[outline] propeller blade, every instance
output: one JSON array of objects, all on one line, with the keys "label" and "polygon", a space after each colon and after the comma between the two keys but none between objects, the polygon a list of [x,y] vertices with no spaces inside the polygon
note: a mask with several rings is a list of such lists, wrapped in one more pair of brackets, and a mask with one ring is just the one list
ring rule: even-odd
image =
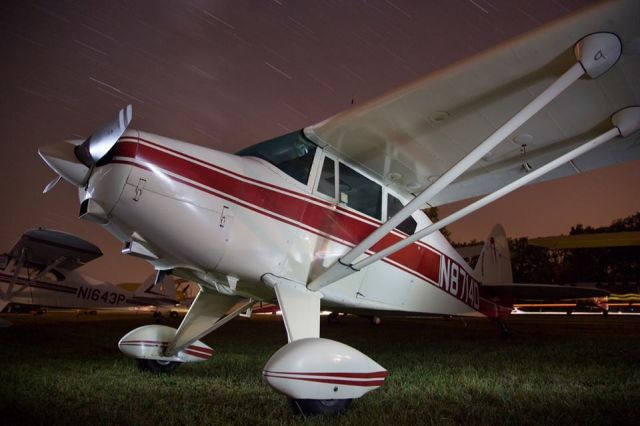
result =
[{"label": "propeller blade", "polygon": [[132,119],[132,105],[129,105],[118,112],[117,116],[94,133],[80,145],[75,148],[75,154],[78,160],[87,167],[91,168],[108,154],[111,149],[122,135],[130,124]]},{"label": "propeller blade", "polygon": [[[81,186],[86,183],[90,175],[91,169],[80,162],[75,154],[75,149],[78,146],[72,142],[59,142],[59,143],[43,146],[38,149],[38,153],[48,166],[52,169],[59,175],[69,182],[76,186]],[[50,189],[53,187],[51,183],[47,188]]]},{"label": "propeller blade", "polygon": [[[47,164],[60,176],[74,185],[80,187],[87,183],[95,166],[107,155],[125,131],[132,119],[132,105],[128,106],[121,110],[115,118],[103,126],[85,141],[73,140],[40,147],[37,152]],[[50,191],[57,184],[59,178],[47,185],[44,192]]]},{"label": "propeller blade", "polygon": [[59,175],[47,184],[43,191],[43,194],[45,194],[52,190],[58,183],[63,178],[61,177],[63,176]]}]

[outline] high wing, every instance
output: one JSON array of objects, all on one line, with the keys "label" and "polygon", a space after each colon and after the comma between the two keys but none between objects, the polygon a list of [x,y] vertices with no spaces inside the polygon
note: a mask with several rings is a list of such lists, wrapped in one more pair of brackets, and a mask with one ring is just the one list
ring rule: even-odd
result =
[{"label": "high wing", "polygon": [[54,266],[68,271],[73,270],[101,256],[102,252],[97,246],[76,236],[60,231],[39,228],[26,231],[21,237],[8,254],[9,257],[22,264],[42,268]]},{"label": "high wing", "polygon": [[[640,2],[621,0],[603,4],[539,30],[354,109],[304,129],[306,135],[320,145],[351,161],[401,193],[414,193],[417,197],[308,285],[308,289],[317,290],[393,253],[526,184],[640,158],[640,47]],[[489,194],[446,218],[365,259],[356,260],[411,214],[426,204],[436,205],[483,194]]]},{"label": "high wing", "polygon": [[[640,2],[628,0],[602,4],[550,25],[424,78],[412,84],[305,129],[306,135],[319,144],[335,151],[401,192],[418,193],[426,188],[556,78],[571,64],[573,44],[585,35],[600,31],[615,32],[621,39],[624,53],[618,63],[595,82],[583,77],[522,126],[508,136],[506,140],[483,157],[456,180],[427,202],[433,206],[491,192],[565,152],[600,132],[609,116],[619,109],[640,103]],[[538,181],[556,178],[640,158],[640,135],[636,135],[602,146],[543,176]]]}]

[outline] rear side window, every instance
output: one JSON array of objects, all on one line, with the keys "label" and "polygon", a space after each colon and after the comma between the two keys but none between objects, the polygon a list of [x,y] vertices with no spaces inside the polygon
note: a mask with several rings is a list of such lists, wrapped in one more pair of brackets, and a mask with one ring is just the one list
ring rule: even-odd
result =
[{"label": "rear side window", "polygon": [[260,158],[272,164],[277,167],[285,173],[301,183],[306,184],[308,180],[316,149],[316,145],[307,140],[302,131],[298,131],[265,141],[247,148],[237,153],[240,156],[250,156]]},{"label": "rear side window", "polygon": [[344,164],[340,162],[339,167],[339,192],[340,194],[339,201],[347,206],[374,218],[381,220],[381,210],[382,190],[381,186],[365,177]]},{"label": "rear side window", "polygon": [[335,199],[335,161],[328,157],[325,157],[322,168],[320,178],[318,182],[318,192],[328,196]]},{"label": "rear side window", "polygon": [[[403,208],[402,203],[397,199],[389,194],[387,200],[387,218],[389,219],[392,217]],[[414,233],[417,226],[417,222],[410,216],[402,222],[397,228],[398,229],[410,235]]]}]

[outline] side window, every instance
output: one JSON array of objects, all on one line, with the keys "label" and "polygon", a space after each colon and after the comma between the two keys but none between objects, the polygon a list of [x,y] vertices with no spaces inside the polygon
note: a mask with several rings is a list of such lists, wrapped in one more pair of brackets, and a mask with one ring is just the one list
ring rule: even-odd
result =
[{"label": "side window", "polygon": [[374,218],[381,220],[381,212],[382,190],[381,186],[365,177],[342,163],[339,163],[339,201],[356,210]]},{"label": "side window", "polygon": [[335,161],[328,157],[325,157],[322,168],[320,178],[318,184],[317,191],[332,198],[335,198]]},{"label": "side window", "polygon": [[[388,194],[387,201],[387,218],[389,219],[402,209],[403,207],[402,203],[392,195]],[[410,235],[414,233],[417,226],[416,221],[410,216],[402,222],[397,228],[398,229]]]}]

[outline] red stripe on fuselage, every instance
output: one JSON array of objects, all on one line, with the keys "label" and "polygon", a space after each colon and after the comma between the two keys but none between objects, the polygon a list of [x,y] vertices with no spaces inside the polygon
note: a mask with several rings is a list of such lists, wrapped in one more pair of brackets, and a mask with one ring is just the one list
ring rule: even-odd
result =
[{"label": "red stripe on fuselage", "polygon": [[[172,174],[171,178],[198,189],[237,203],[260,213],[342,243],[356,245],[375,230],[380,222],[372,218],[358,219],[361,215],[340,208],[317,198],[250,178],[146,140],[140,140],[144,143],[135,143],[128,139],[119,141],[116,147],[115,157],[128,157],[135,152],[135,162],[123,160],[117,161],[146,169],[145,164],[151,164]],[[409,273],[438,286],[440,270],[440,252],[422,242],[417,242],[389,256],[392,264]],[[369,251],[378,252],[404,238],[394,232],[387,235]],[[205,186],[213,190],[208,190],[197,185]],[[469,307],[474,307],[463,300]]]}]

